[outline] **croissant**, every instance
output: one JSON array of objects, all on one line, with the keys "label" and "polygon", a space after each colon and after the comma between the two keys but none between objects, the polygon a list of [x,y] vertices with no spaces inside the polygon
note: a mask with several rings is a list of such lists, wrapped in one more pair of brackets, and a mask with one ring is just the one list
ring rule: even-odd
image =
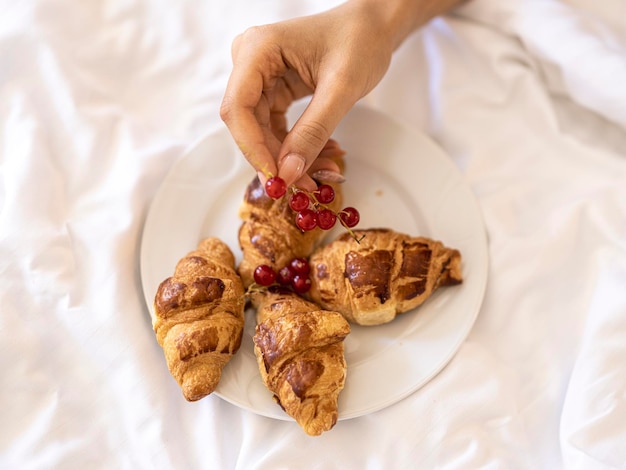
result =
[{"label": "croissant", "polygon": [[[304,232],[297,227],[294,222],[295,213],[290,209],[287,196],[276,200],[269,197],[259,179],[255,177],[247,187],[242,204],[239,209],[239,216],[242,220],[238,235],[239,243],[242,253],[242,260],[237,268],[246,288],[253,283],[253,273],[256,267],[262,265],[269,265],[277,271],[294,258],[303,257],[307,259],[326,233],[318,228]],[[324,157],[332,159],[343,169],[343,159],[344,151],[337,146],[324,152]],[[338,212],[342,204],[341,184],[328,182],[335,191],[335,199],[328,207]]]},{"label": "croissant", "polygon": [[310,257],[312,287],[309,292],[309,297],[323,308],[340,312],[348,321],[362,325],[376,325],[386,323],[394,319],[398,313],[410,310],[420,305],[439,287],[462,283],[461,255],[458,250],[445,247],[441,242],[422,237],[413,237],[387,229],[354,230],[356,238],[363,238],[359,243],[347,232],[325,246],[318,248]]},{"label": "croissant", "polygon": [[344,340],[351,330],[348,322],[337,312],[321,310],[318,306],[290,292],[281,293],[264,291],[253,295],[260,297],[254,302],[258,305],[256,330],[254,337],[254,349],[262,379],[266,386],[274,395],[274,399],[303,429],[309,435],[316,436],[331,429],[338,420],[338,396],[344,387],[347,367],[344,355]]},{"label": "croissant", "polygon": [[158,343],[163,349],[169,371],[181,387],[184,397],[189,401],[199,400],[214,391],[221,377],[222,370],[241,345],[244,322],[244,292],[242,283],[234,268],[235,262],[233,254],[227,245],[216,238],[207,238],[199,243],[197,250],[190,252],[177,263],[173,276],[160,283],[155,296],[154,305],[155,316],[153,324]]}]

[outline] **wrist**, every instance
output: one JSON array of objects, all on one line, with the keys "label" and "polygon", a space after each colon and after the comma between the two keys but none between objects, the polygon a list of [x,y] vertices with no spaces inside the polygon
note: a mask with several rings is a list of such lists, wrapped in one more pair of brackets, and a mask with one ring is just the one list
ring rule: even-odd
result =
[{"label": "wrist", "polygon": [[451,10],[466,0],[349,0],[349,2],[362,9],[367,16],[376,19],[384,36],[389,39],[391,46],[394,50],[414,31],[427,23],[432,19]]}]

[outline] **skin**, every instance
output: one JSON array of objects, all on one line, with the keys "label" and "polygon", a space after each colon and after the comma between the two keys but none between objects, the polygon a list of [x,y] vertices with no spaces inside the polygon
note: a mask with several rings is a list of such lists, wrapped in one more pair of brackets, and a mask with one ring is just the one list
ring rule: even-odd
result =
[{"label": "skin", "polygon": [[[332,9],[312,16],[300,17],[277,23],[249,28],[235,39],[232,46],[233,69],[227,85],[220,112],[223,119],[235,141],[249,162],[258,172],[263,181],[271,175],[278,175],[287,182],[312,191],[317,185],[309,175],[322,170],[328,175],[338,175],[339,168],[323,155],[338,145],[330,138],[337,125],[357,101],[371,91],[380,81],[388,69],[393,52],[409,34],[432,19],[458,5],[463,0],[350,0]],[[285,114],[292,102],[312,94],[311,102],[292,127],[288,129]]]}]

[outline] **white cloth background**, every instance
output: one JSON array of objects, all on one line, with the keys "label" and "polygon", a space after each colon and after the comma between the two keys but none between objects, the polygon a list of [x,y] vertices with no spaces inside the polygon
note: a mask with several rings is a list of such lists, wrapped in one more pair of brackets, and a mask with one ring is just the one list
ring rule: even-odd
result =
[{"label": "white cloth background", "polygon": [[369,416],[339,422],[332,431],[310,439],[293,423],[263,418],[213,397],[187,404],[165,368],[162,353],[155,340],[141,290],[138,261],[142,225],[151,200],[171,165],[198,139],[223,125],[217,113],[230,68],[230,45],[235,35],[250,26],[323,10],[338,1],[232,0],[228,2],[143,0],[72,2],[68,0],[0,0],[0,468],[241,469],[351,468],[370,469],[431,468],[454,469],[626,469],[626,4],[621,0],[475,0],[411,36],[397,53],[384,80],[363,102],[428,133],[443,146],[471,184],[483,211],[489,239],[490,270],[485,300],[475,327],[448,367],[422,389],[397,404]]}]

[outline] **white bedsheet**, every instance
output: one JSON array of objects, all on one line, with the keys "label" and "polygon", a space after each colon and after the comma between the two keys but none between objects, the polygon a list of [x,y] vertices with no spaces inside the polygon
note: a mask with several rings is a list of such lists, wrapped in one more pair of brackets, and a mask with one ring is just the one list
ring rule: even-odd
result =
[{"label": "white bedsheet", "polygon": [[245,0],[216,1],[114,0],[107,1],[23,0],[0,2],[0,468],[247,469],[310,468],[577,469],[626,468],[626,4],[621,0],[475,0],[410,37],[396,54],[385,80],[362,102],[406,122],[438,140],[464,174],[481,204],[489,240],[489,279],[483,306],[472,332],[448,366],[427,385],[403,401],[371,415],[341,422],[319,438],[307,437],[295,423],[259,417],[212,396],[193,404],[185,402],[167,371],[151,327],[141,288],[138,259],[142,227],[151,199],[173,163],[196,141],[223,125],[217,113],[230,68],[230,42],[248,26],[323,10],[337,1]]}]

